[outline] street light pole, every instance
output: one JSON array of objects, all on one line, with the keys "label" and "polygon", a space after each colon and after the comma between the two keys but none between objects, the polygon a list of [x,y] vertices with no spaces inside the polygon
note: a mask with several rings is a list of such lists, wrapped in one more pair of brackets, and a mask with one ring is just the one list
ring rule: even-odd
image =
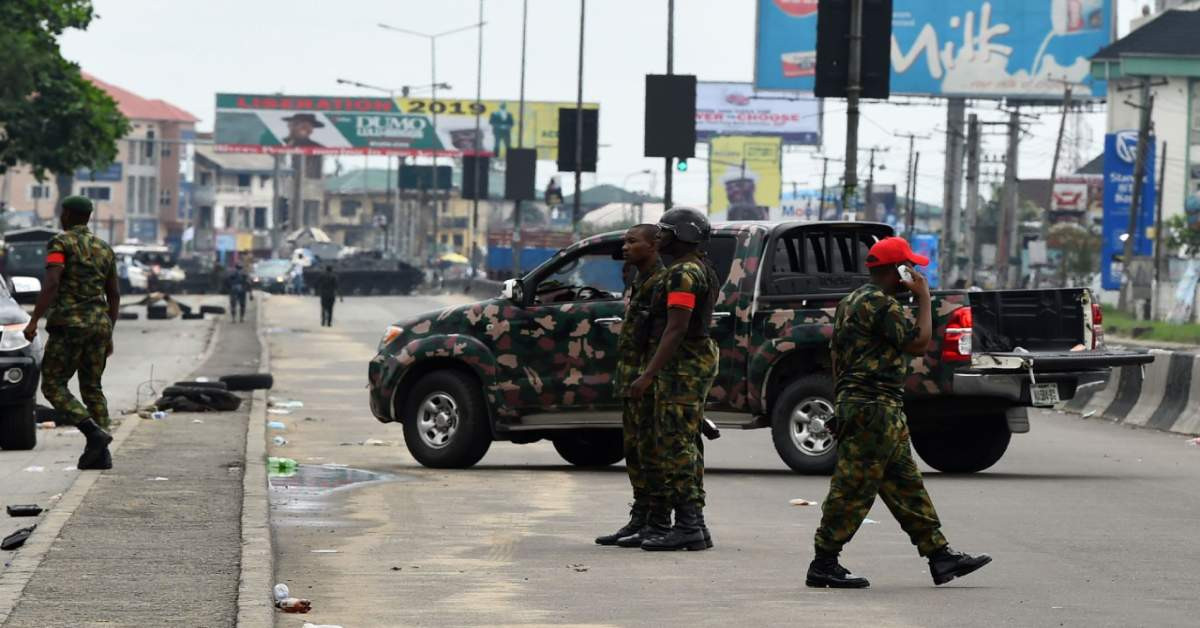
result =
[{"label": "street light pole", "polygon": [[579,241],[581,235],[580,224],[581,203],[582,191],[581,186],[583,146],[583,117],[582,104],[583,82],[584,47],[586,0],[580,0],[579,52],[577,78],[577,89],[575,141],[575,171],[574,184],[575,190],[572,217],[572,233],[574,241]]},{"label": "street light pole", "polygon": [[[479,229],[479,157],[481,143],[481,110],[482,104],[481,95],[482,59],[483,43],[482,38],[483,30],[480,26],[477,42],[477,70],[474,145],[476,159],[472,159],[474,172],[473,183],[475,187],[473,191],[472,212],[470,227],[469,248],[468,255],[471,265],[471,280],[473,281],[478,272],[477,240]],[[484,0],[479,0],[479,23],[483,23]]]},{"label": "street light pole", "polygon": [[[527,18],[528,0],[523,0],[522,20],[520,83],[519,88],[518,123],[518,148],[523,148],[525,113],[526,46],[527,38]],[[523,250],[522,235],[522,200],[514,200],[513,213],[513,232],[510,247],[512,258],[511,268],[513,277],[521,277],[521,258]],[[506,146],[506,158],[508,147]]]},{"label": "street light pole", "polygon": [[[674,0],[668,0],[667,54],[667,75],[673,75],[673,45],[674,15]],[[671,209],[673,202],[673,168],[674,170],[673,158],[667,157],[665,162],[664,203],[664,212]]]}]

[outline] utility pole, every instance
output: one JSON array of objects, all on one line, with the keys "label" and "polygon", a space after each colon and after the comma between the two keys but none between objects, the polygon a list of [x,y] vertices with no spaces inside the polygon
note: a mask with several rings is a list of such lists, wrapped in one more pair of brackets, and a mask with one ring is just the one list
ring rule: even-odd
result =
[{"label": "utility pole", "polygon": [[577,78],[577,89],[575,137],[575,162],[574,184],[575,192],[573,201],[572,220],[572,233],[574,241],[579,241],[581,237],[580,224],[581,213],[583,154],[583,114],[582,105],[585,21],[586,11],[586,0],[580,0],[579,48]]},{"label": "utility pole", "polygon": [[824,207],[827,191],[827,179],[829,159],[828,157],[822,157],[823,167],[822,165],[821,185],[821,189],[818,207],[818,215],[817,219],[820,220],[824,218]]},{"label": "utility pole", "polygon": [[1065,128],[1072,95],[1072,84],[1068,82],[1064,81],[1064,96],[1062,112],[1055,148],[1049,180],[1049,193],[1046,207],[1047,213],[1053,209],[1054,201],[1054,186],[1056,181],[1057,169],[1059,161],[1065,132]]},{"label": "utility pole", "polygon": [[[528,0],[523,0],[522,18],[521,61],[518,116],[518,148],[523,148],[525,113],[525,89],[527,26]],[[512,261],[512,277],[521,277],[521,256],[523,251],[522,234],[522,200],[514,200],[513,218],[514,228],[511,241]]]},{"label": "utility pole", "polygon": [[[667,75],[673,75],[673,42],[674,10],[674,0],[668,0],[667,45]],[[664,205],[664,211],[671,209],[673,204],[673,181],[674,159],[668,156],[665,160]]]},{"label": "utility pole", "polygon": [[1138,219],[1142,197],[1143,182],[1146,172],[1147,152],[1151,127],[1151,116],[1154,100],[1149,79],[1143,78],[1140,87],[1140,114],[1131,206],[1123,253],[1123,279],[1119,302],[1120,309],[1128,312],[1132,304],[1131,294],[1133,274],[1132,269],[1136,241],[1138,237]]},{"label": "utility pole", "polygon": [[278,256],[282,245],[281,228],[281,193],[280,186],[281,156],[277,154],[272,156],[273,161],[272,182],[272,223],[271,221],[272,247],[273,253]]},{"label": "utility pole", "polygon": [[851,0],[850,29],[848,62],[847,107],[847,131],[843,196],[843,210],[848,211],[851,203],[856,199],[859,113],[859,101],[862,90],[861,73],[862,31],[863,0]]},{"label": "utility pole", "polygon": [[964,138],[963,130],[966,106],[964,98],[958,97],[948,99],[947,117],[946,158],[943,194],[943,219],[940,270],[944,285],[949,285],[953,277],[956,258],[956,245],[959,234],[956,223],[960,207],[963,174]]},{"label": "utility pole", "polygon": [[864,213],[864,220],[869,221],[876,221],[880,219],[876,214],[876,208],[872,201],[874,189],[875,156],[876,152],[888,152],[888,148],[871,147],[869,150],[869,174],[867,188],[865,193],[866,205],[866,210]]},{"label": "utility pole", "polygon": [[910,188],[907,192],[909,195],[908,213],[906,219],[906,237],[911,238],[915,230],[916,210],[916,202],[915,198],[917,185],[917,175],[919,164],[920,152],[915,152],[911,170],[909,174]]},{"label": "utility pole", "polygon": [[1154,241],[1154,265],[1152,295],[1152,318],[1159,321],[1161,316],[1160,297],[1159,293],[1162,253],[1162,248],[1164,244],[1162,211],[1163,199],[1163,190],[1167,160],[1167,142],[1164,141],[1159,160],[1160,164],[1156,200],[1155,232]]},{"label": "utility pole", "polygon": [[1002,216],[998,227],[996,257],[997,282],[999,288],[1009,288],[1011,276],[1011,258],[1014,254],[1018,220],[1017,159],[1020,134],[1020,116],[1019,109],[1014,108],[1010,113],[1007,129],[1008,141],[1005,163]]},{"label": "utility pole", "polygon": [[470,236],[467,243],[471,270],[471,282],[477,276],[479,262],[477,252],[477,245],[479,218],[479,182],[480,178],[479,165],[482,139],[481,126],[481,117],[482,103],[481,99],[482,57],[483,49],[482,40],[484,17],[484,11],[483,0],[479,0],[479,20],[480,25],[477,40],[477,68],[475,129],[474,133],[475,143],[475,158],[473,162],[474,185],[470,226]]},{"label": "utility pole", "polygon": [[967,144],[967,193],[965,222],[967,227],[966,232],[967,265],[966,274],[966,279],[968,287],[975,284],[975,268],[980,177],[980,162],[979,158],[981,129],[977,114],[970,114],[968,123]]},{"label": "utility pole", "polygon": [[[913,207],[914,199],[915,194],[910,194],[910,188],[913,188],[913,178],[912,173],[914,169],[913,163],[914,149],[914,143],[916,139],[928,139],[929,136],[918,135],[911,133],[902,133],[894,135],[899,138],[907,138],[909,141],[905,188],[905,195],[907,198],[907,213],[911,213],[915,211]],[[908,224],[907,217],[906,219],[904,225]]]}]

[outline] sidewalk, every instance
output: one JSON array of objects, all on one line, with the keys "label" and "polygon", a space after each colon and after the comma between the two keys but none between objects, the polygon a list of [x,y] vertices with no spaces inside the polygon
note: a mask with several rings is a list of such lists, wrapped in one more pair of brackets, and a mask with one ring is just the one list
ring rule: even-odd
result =
[{"label": "sidewalk", "polygon": [[[173,414],[163,421],[142,421],[114,455],[114,469],[102,473],[65,525],[30,581],[4,627],[96,626],[232,626],[236,622],[241,553],[242,469],[250,404],[248,393],[244,405],[234,413]],[[235,372],[255,372],[261,352],[253,323],[231,324],[222,320],[217,348],[196,374],[214,376]]]}]

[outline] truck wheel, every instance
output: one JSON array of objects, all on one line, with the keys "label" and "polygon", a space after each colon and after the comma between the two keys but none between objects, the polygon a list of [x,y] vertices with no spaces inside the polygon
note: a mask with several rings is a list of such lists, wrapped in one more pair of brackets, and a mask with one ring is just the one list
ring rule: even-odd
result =
[{"label": "truck wheel", "polygon": [[409,394],[403,417],[404,436],[407,448],[414,458],[424,466],[435,468],[466,468],[474,465],[485,455],[492,442],[486,405],[479,384],[467,376],[452,370],[442,370],[428,374],[418,381]]},{"label": "truck wheel", "polygon": [[913,445],[921,459],[936,470],[946,473],[974,473],[989,468],[1003,457],[1011,438],[1004,413],[962,420],[942,430],[917,432],[912,435]]},{"label": "truck wheel", "polygon": [[574,465],[582,467],[605,467],[620,461],[624,456],[622,432],[618,430],[581,430],[558,436],[553,439],[553,446],[563,459]]},{"label": "truck wheel", "polygon": [[0,407],[0,449],[7,450],[32,450],[36,445],[36,426],[34,418],[35,400],[31,398],[20,404],[11,406]]},{"label": "truck wheel", "polygon": [[828,374],[811,374],[794,381],[785,388],[776,401],[772,410],[772,438],[778,454],[789,467],[798,473],[811,474],[830,474],[836,465],[836,444],[833,436],[824,426],[833,417],[834,407],[833,382]]}]

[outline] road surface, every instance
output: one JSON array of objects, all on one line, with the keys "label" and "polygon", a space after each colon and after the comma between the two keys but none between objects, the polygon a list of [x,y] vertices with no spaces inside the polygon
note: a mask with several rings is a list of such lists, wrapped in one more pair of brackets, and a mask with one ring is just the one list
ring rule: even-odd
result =
[{"label": "road surface", "polygon": [[[308,621],[349,626],[573,625],[582,626],[778,626],[787,625],[858,626],[1194,626],[1200,616],[1200,548],[1196,515],[1200,508],[1200,450],[1179,436],[1132,429],[1051,412],[1034,413],[1031,433],[1015,436],[1005,459],[987,472],[958,478],[924,470],[947,537],[958,550],[992,553],[994,564],[966,578],[935,589],[926,567],[881,502],[843,556],[844,563],[873,582],[862,591],[811,590],[803,585],[819,508],[789,506],[790,498],[823,499],[829,479],[794,475],[776,458],[768,431],[726,432],[707,452],[708,519],[717,547],[702,553],[655,553],[594,546],[591,539],[622,524],[630,491],[621,465],[602,471],[579,471],[565,464],[547,442],[525,445],[497,443],[474,469],[449,471],[422,468],[407,454],[399,425],[378,424],[367,408],[366,366],[387,323],[455,301],[456,297],[353,298],[337,305],[334,328],[320,328],[316,299],[278,296],[266,304],[276,395],[301,400],[304,408],[272,418],[284,421],[286,446],[268,446],[273,454],[295,458],[305,467],[299,476],[278,481],[271,493],[277,579],[314,602]],[[277,626],[298,626],[295,616],[278,615]]]}]

